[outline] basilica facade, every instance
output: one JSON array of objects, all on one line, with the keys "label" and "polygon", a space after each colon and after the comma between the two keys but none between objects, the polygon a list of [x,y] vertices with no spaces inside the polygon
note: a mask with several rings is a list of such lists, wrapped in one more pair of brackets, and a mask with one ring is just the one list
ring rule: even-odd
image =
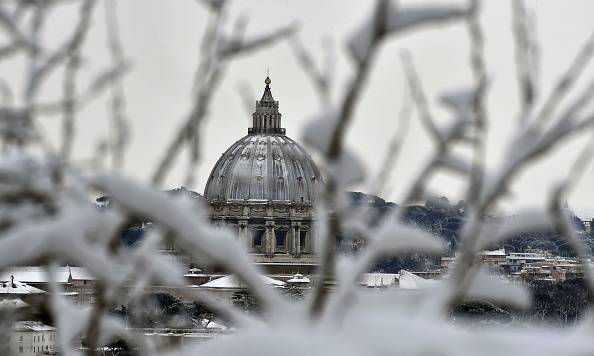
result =
[{"label": "basilica facade", "polygon": [[320,200],[319,196],[323,183],[323,179],[311,156],[295,141],[287,136],[281,121],[282,116],[279,110],[279,102],[274,100],[271,91],[271,80],[267,77],[265,81],[266,85],[261,100],[257,101],[255,111],[252,116],[252,127],[248,128],[247,135],[239,139],[226,150],[212,169],[205,187],[204,198],[211,210],[211,218],[215,224],[237,229],[240,241],[251,254],[255,263],[263,266],[271,274],[309,273],[317,266],[315,251],[316,231],[314,227],[315,216],[314,212]]}]

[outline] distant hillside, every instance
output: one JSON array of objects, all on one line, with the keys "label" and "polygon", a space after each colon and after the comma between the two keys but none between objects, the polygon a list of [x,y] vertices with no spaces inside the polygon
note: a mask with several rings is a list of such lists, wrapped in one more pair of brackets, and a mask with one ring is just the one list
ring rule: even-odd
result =
[{"label": "distant hillside", "polygon": [[[466,204],[462,201],[452,205],[446,198],[440,198],[421,205],[410,206],[405,208],[404,215],[407,221],[443,239],[446,243],[449,253],[453,254],[458,247],[459,231],[465,219]],[[503,242],[501,246],[496,246],[492,248],[503,247],[510,252],[522,252],[528,249],[540,249],[561,256],[573,256],[572,252],[563,238],[553,231],[545,232],[534,232],[527,231]],[[395,203],[387,201],[377,196],[360,192],[347,192],[353,207],[368,206],[371,210],[371,225],[377,225],[382,218],[399,206]],[[421,255],[414,255],[397,258],[387,258],[376,265],[374,269],[390,272],[398,272],[401,268],[414,270],[434,267],[438,267],[438,259],[434,257]],[[124,231],[122,240],[125,245],[132,246],[143,239],[142,223],[148,221],[137,216]],[[575,230],[584,231],[582,235],[589,249],[594,252],[594,238],[591,233],[586,234],[584,226],[580,219],[575,217]],[[200,194],[182,187],[166,191],[170,194],[185,194],[195,199],[202,199]],[[345,253],[354,247],[348,240],[343,238],[339,249]],[[96,200],[99,207],[106,208],[111,204],[109,197],[101,197]]]},{"label": "distant hillside", "polygon": [[[404,215],[409,222],[441,238],[446,242],[449,253],[453,254],[457,248],[459,239],[459,231],[465,219],[464,213],[467,205],[462,201],[452,205],[446,198],[440,198],[422,205],[410,206],[405,208]],[[537,232],[527,231],[503,242],[500,246],[493,246],[493,248],[503,247],[510,252],[522,252],[528,249],[540,249],[559,256],[573,256],[571,249],[564,239],[554,231]],[[387,258],[376,265],[374,269],[389,272],[398,272],[401,268],[414,270],[438,266],[438,260],[429,256],[416,255],[396,258]],[[365,204],[375,210],[376,222],[392,209],[399,206],[378,197],[358,192],[350,192],[351,200],[354,206]],[[575,229],[582,232],[582,236],[590,250],[594,252],[594,238],[591,232],[586,235],[582,221],[574,216]]]}]

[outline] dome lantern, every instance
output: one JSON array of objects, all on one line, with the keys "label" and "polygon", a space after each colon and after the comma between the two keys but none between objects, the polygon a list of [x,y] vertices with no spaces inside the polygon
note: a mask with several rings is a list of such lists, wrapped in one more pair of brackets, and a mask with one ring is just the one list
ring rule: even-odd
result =
[{"label": "dome lantern", "polygon": [[256,109],[252,116],[253,120],[252,127],[248,128],[248,134],[276,134],[285,135],[285,128],[281,128],[281,119],[282,115],[279,111],[279,102],[274,100],[270,87],[271,79],[267,76],[264,83],[266,84],[262,98],[258,101],[256,101]]}]

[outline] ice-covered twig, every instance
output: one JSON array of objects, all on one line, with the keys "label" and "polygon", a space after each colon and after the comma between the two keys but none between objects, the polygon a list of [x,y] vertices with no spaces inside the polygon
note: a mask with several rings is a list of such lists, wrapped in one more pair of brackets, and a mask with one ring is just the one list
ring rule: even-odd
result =
[{"label": "ice-covered twig", "polygon": [[158,193],[148,189],[137,186],[125,180],[104,176],[95,178],[95,185],[105,190],[123,206],[130,211],[149,218],[155,222],[161,224],[176,233],[178,245],[197,260],[216,262],[220,263],[244,280],[251,288],[255,295],[261,302],[265,311],[277,307],[281,308],[285,303],[280,297],[265,287],[260,278],[257,270],[229,232],[210,228],[203,218],[196,216],[196,212],[191,212],[186,209],[181,209],[162,193]]},{"label": "ice-covered twig", "polygon": [[[346,131],[352,120],[358,100],[367,80],[377,50],[385,38],[389,35],[418,26],[439,23],[446,21],[454,21],[466,15],[470,10],[456,7],[442,7],[436,6],[425,8],[420,7],[416,8],[396,7],[388,0],[380,0],[373,9],[371,19],[367,20],[355,34],[349,39],[349,47],[355,61],[355,72],[348,84],[338,109],[336,121],[330,121],[333,126],[323,150],[326,161],[330,163],[341,159]],[[328,208],[335,212],[334,218],[329,221],[329,228],[321,247],[321,261],[320,280],[314,291],[310,311],[311,317],[320,317],[327,301],[327,296],[324,290],[324,285],[334,279],[335,249],[333,241],[336,237],[341,235],[340,210],[338,206],[338,197],[344,188],[330,175],[326,182],[325,200]]]}]

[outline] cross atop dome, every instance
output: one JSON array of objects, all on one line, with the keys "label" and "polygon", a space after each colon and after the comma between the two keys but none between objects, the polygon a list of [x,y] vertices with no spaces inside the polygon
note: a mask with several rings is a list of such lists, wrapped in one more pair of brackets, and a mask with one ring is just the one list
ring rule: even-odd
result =
[{"label": "cross atop dome", "polygon": [[266,85],[261,100],[256,101],[256,109],[252,116],[253,118],[253,122],[252,127],[248,128],[248,134],[255,134],[264,133],[285,135],[285,129],[281,127],[281,119],[282,115],[279,111],[279,102],[274,100],[270,89],[271,80],[268,75],[264,81]]}]

